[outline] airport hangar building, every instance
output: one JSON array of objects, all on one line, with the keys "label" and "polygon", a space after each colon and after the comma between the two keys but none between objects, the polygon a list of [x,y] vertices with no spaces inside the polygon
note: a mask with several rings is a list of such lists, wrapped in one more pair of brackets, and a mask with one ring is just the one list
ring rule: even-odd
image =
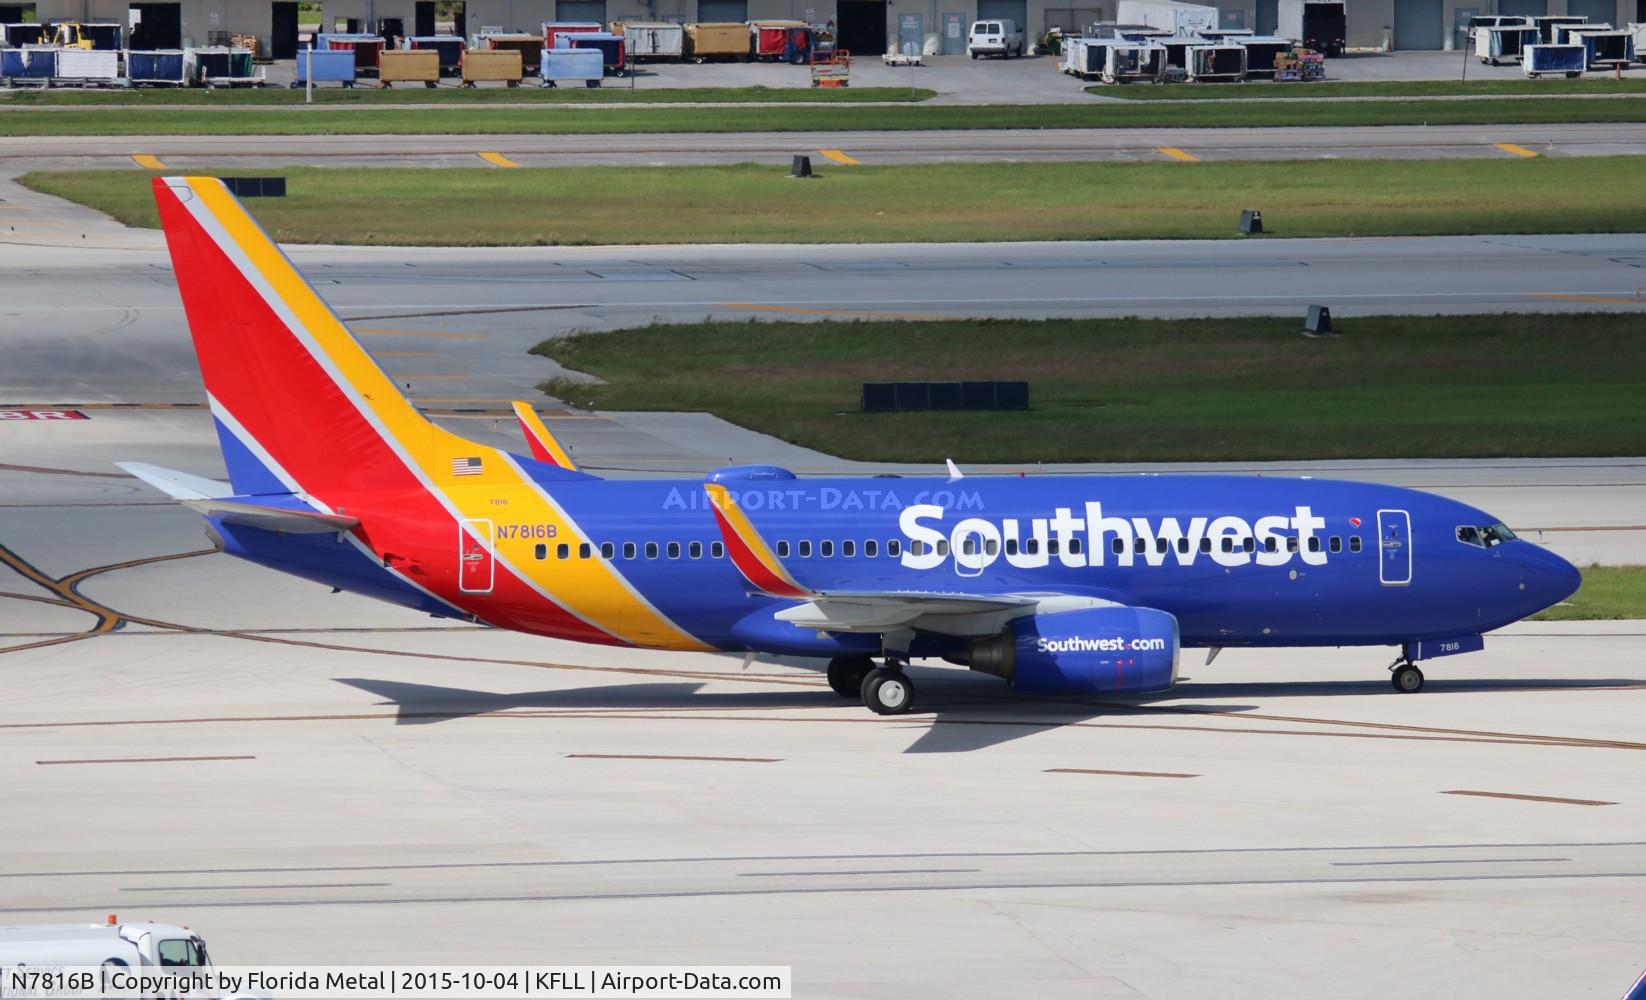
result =
[{"label": "airport hangar building", "polygon": [[[886,51],[888,41],[921,44],[933,36],[944,54],[963,54],[969,22],[979,18],[1010,18],[1024,28],[1030,40],[1052,27],[1075,30],[1094,21],[1115,19],[1118,0],[438,0],[321,0],[318,19],[309,4],[302,21],[322,24],[325,29],[420,35],[436,33],[437,17],[442,29],[466,35],[491,27],[535,33],[542,22],[644,20],[723,22],[782,18],[836,24],[840,47],[864,56]],[[299,39],[299,4],[294,0],[0,0],[0,23],[33,20],[115,20],[132,25],[129,48],[167,48],[208,44],[225,33],[256,34],[265,55],[293,58]],[[1646,0],[1348,0],[1348,44],[1351,48],[1442,49],[1464,44],[1457,26],[1475,14],[1580,14],[1618,26],[1646,19]],[[1278,0],[1212,0],[1222,12],[1223,27],[1274,31]]]}]

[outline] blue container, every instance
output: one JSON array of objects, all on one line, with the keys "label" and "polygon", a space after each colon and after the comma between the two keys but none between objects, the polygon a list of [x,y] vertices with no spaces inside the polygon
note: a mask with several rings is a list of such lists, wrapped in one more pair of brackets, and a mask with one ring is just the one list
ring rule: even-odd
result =
[{"label": "blue container", "polygon": [[561,36],[561,40],[569,43],[573,50],[581,49],[598,51],[603,54],[603,66],[621,76],[625,61],[626,36],[605,32],[589,32]]},{"label": "blue container", "polygon": [[1587,69],[1588,51],[1583,44],[1574,43],[1527,46],[1523,55],[1523,71],[1528,76],[1561,73],[1572,75],[1580,74]]},{"label": "blue container", "polygon": [[316,83],[329,82],[340,82],[346,87],[352,87],[356,77],[356,59],[353,49],[341,49],[313,50],[303,49],[296,53],[295,64],[296,78],[292,86],[297,89],[311,80]]},{"label": "blue container", "polygon": [[56,48],[28,48],[24,49],[0,49],[0,76],[9,79],[49,79],[55,75],[56,67]]},{"label": "blue container", "polygon": [[603,50],[596,48],[544,48],[540,58],[540,74],[546,86],[555,86],[563,82],[583,81],[586,87],[599,87],[605,71],[605,56]]},{"label": "blue container", "polygon": [[185,82],[184,57],[182,50],[132,50],[127,53],[128,80],[133,84],[154,84],[181,85]]}]

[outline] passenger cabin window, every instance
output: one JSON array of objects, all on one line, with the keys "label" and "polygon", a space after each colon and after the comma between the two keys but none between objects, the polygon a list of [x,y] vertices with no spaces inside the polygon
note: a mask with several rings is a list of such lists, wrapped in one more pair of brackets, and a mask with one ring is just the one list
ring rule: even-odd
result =
[{"label": "passenger cabin window", "polygon": [[962,547],[963,554],[970,556],[974,556],[978,554],[977,538],[974,536],[967,536],[964,541]]},{"label": "passenger cabin window", "polygon": [[846,540],[842,542],[842,556],[849,558],[854,557],[856,553],[855,541],[850,540]]},{"label": "passenger cabin window", "polygon": [[1060,539],[1048,539],[1046,546],[1046,550],[1048,554],[1054,556],[1060,553]]},{"label": "passenger cabin window", "polygon": [[801,558],[810,558],[812,553],[812,546],[810,540],[803,540],[798,543],[798,556]]},{"label": "passenger cabin window", "polygon": [[1072,554],[1080,554],[1082,551],[1082,542],[1079,537],[1069,539],[1069,544],[1068,551]]},{"label": "passenger cabin window", "polygon": [[636,545],[632,542],[625,542],[623,545],[623,559],[628,560],[636,559]]},{"label": "passenger cabin window", "polygon": [[834,543],[830,540],[824,540],[819,543],[819,555],[823,558],[832,558],[834,554]]},{"label": "passenger cabin window", "polygon": [[1249,536],[1242,539],[1242,550],[1247,553],[1254,553],[1256,548],[1255,538]]},{"label": "passenger cabin window", "polygon": [[580,543],[578,550],[578,559],[587,559],[591,557],[592,550],[590,543]]},{"label": "passenger cabin window", "polygon": [[1286,540],[1287,550],[1289,553],[1293,553],[1297,552],[1299,547],[1298,542],[1298,538],[1295,536],[1288,536]]},{"label": "passenger cabin window", "polygon": [[692,541],[689,546],[689,555],[692,560],[701,559],[703,554],[703,547],[701,541]]},{"label": "passenger cabin window", "polygon": [[1231,538],[1226,536],[1221,539],[1221,551],[1224,553],[1232,553],[1234,546],[1234,540]]},{"label": "passenger cabin window", "polygon": [[1155,543],[1156,553],[1163,553],[1167,552],[1168,546],[1166,538],[1158,538]]},{"label": "passenger cabin window", "polygon": [[901,541],[898,539],[888,539],[886,545],[886,552],[888,557],[895,558],[901,556]]},{"label": "passenger cabin window", "polygon": [[987,556],[998,556],[1000,544],[998,540],[991,538],[985,541],[984,551]]},{"label": "passenger cabin window", "polygon": [[776,552],[779,558],[785,558],[789,556],[791,551],[789,542],[786,540],[777,541]]},{"label": "passenger cabin window", "polygon": [[539,543],[534,548],[534,555],[537,560],[542,560],[546,559],[547,553],[547,545]]},{"label": "passenger cabin window", "polygon": [[667,544],[667,554],[669,559],[679,559],[681,554],[681,544],[676,541],[672,541]]},{"label": "passenger cabin window", "polygon": [[1200,539],[1198,548],[1200,552],[1204,554],[1212,552],[1212,543],[1210,538],[1204,537]]},{"label": "passenger cabin window", "polygon": [[1278,550],[1278,544],[1276,536],[1272,536],[1265,537],[1264,544],[1264,550],[1272,554]]},{"label": "passenger cabin window", "polygon": [[1188,538],[1179,537],[1176,541],[1176,545],[1177,551],[1181,554],[1187,553],[1190,547]]},{"label": "passenger cabin window", "polygon": [[949,542],[945,539],[940,539],[936,544],[937,552],[939,556],[948,556],[950,551]]},{"label": "passenger cabin window", "polygon": [[713,541],[710,548],[711,557],[715,559],[719,559],[723,557],[724,553],[724,547],[722,541]]},{"label": "passenger cabin window", "polygon": [[1111,550],[1114,554],[1118,555],[1123,553],[1125,548],[1125,543],[1122,538],[1117,537],[1111,540]]},{"label": "passenger cabin window", "polygon": [[1362,551],[1362,541],[1360,536],[1350,536],[1349,541],[1349,550],[1354,553],[1358,553]]},{"label": "passenger cabin window", "polygon": [[658,558],[659,552],[659,547],[657,542],[647,542],[645,546],[646,559],[654,559]]},{"label": "passenger cabin window", "polygon": [[1320,552],[1322,547],[1320,538],[1315,536],[1310,536],[1308,543],[1308,551],[1313,552]]},{"label": "passenger cabin window", "polygon": [[876,540],[870,539],[863,542],[863,555],[870,558],[876,557],[878,553],[877,544]]},{"label": "passenger cabin window", "polygon": [[1039,554],[1040,548],[1040,540],[1036,537],[1032,537],[1024,541],[1025,552],[1030,555],[1035,555]]},{"label": "passenger cabin window", "polygon": [[562,543],[557,546],[556,554],[556,558],[563,560],[570,557],[570,549],[569,544]]},{"label": "passenger cabin window", "polygon": [[601,554],[602,558],[609,560],[615,557],[615,547],[613,543],[609,542],[601,543]]},{"label": "passenger cabin window", "polygon": [[1329,550],[1333,553],[1339,553],[1342,548],[1342,540],[1340,536],[1331,536],[1329,542]]}]

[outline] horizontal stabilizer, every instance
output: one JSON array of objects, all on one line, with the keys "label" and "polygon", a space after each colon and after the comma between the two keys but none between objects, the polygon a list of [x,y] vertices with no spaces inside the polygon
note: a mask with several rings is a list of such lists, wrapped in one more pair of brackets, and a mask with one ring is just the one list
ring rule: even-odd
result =
[{"label": "horizontal stabilizer", "polygon": [[119,462],[116,466],[131,475],[177,500],[193,500],[232,495],[235,490],[228,484],[146,463],[132,462]]},{"label": "horizontal stabilizer", "polygon": [[182,501],[183,505],[202,514],[217,517],[225,522],[266,530],[297,534],[319,534],[344,532],[359,526],[359,520],[351,516],[268,506],[259,503],[229,498],[212,499],[187,499]]}]

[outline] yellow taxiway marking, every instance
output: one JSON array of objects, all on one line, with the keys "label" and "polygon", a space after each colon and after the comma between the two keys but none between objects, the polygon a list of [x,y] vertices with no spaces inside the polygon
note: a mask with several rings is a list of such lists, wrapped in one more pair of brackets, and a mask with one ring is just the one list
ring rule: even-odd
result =
[{"label": "yellow taxiway marking", "polygon": [[717,306],[723,308],[798,315],[832,316],[858,318],[926,320],[957,320],[961,317],[922,313],[837,309],[743,303],[722,303]]},{"label": "yellow taxiway marking", "polygon": [[1572,294],[1541,293],[1528,296],[1537,299],[1592,303],[1636,305],[1646,306],[1646,297],[1633,297]]},{"label": "yellow taxiway marking", "polygon": [[474,340],[485,339],[486,335],[482,334],[438,331],[429,331],[388,328],[351,328],[353,333],[360,334],[398,336],[420,338],[429,338],[463,340]]},{"label": "yellow taxiway marking", "polygon": [[822,149],[818,152],[826,158],[838,164],[845,165],[860,165],[860,161],[847,154],[843,151],[838,149]]},{"label": "yellow taxiway marking", "polygon": [[1516,144],[1510,143],[1495,143],[1495,148],[1522,158],[1534,158],[1540,155],[1536,152]]},{"label": "yellow taxiway marking", "polygon": [[1199,162],[1200,158],[1177,147],[1162,147],[1155,150],[1158,153],[1174,160],[1182,162]]},{"label": "yellow taxiway marking", "polygon": [[156,156],[149,154],[134,154],[130,157],[137,166],[150,170],[161,170],[168,169],[166,165]]},{"label": "yellow taxiway marking", "polygon": [[520,164],[506,157],[500,153],[492,151],[481,151],[476,154],[483,160],[496,166],[506,168],[519,168]]}]

